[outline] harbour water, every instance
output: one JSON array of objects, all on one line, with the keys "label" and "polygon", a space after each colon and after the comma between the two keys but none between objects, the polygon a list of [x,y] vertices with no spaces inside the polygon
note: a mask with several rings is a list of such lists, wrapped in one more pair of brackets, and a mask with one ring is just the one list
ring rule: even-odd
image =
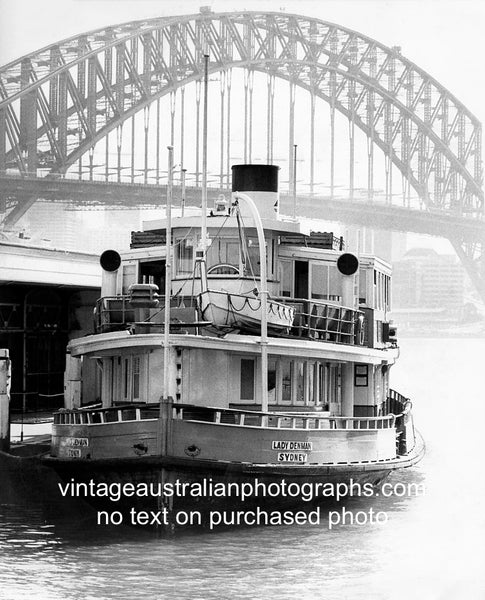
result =
[{"label": "harbour water", "polygon": [[56,600],[142,598],[146,600],[184,599],[199,600],[234,598],[249,599],[272,598],[280,600],[299,598],[338,600],[397,600],[413,598],[432,600],[485,599],[485,518],[483,508],[485,481],[483,466],[483,427],[485,423],[485,407],[483,387],[485,339],[401,339],[401,358],[392,373],[392,387],[414,399],[414,418],[427,443],[427,456],[417,467],[396,473],[390,482],[425,484],[426,494],[354,499],[344,502],[348,511],[382,511],[389,517],[384,524],[346,524],[330,529],[324,512],[320,525],[238,528],[215,533],[197,532],[159,540],[152,532],[141,529],[92,526],[90,515],[37,502],[35,497],[14,498],[0,481],[0,598],[7,600],[29,599]]}]

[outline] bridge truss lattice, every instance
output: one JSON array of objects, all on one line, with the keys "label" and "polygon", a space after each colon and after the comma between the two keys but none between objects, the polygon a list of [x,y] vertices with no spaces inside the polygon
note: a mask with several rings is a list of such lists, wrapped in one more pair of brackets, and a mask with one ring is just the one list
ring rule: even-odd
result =
[{"label": "bridge truss lattice", "polygon": [[[200,182],[200,88],[204,52],[210,52],[210,73],[220,75],[218,175],[221,188],[228,185],[231,158],[237,155],[246,162],[254,159],[257,115],[264,114],[264,148],[257,151],[266,162],[274,162],[279,128],[279,100],[274,93],[282,81],[288,88],[288,110],[285,117],[287,175],[290,184],[296,176],[291,156],[297,137],[294,129],[299,117],[299,93],[304,89],[309,100],[306,118],[310,134],[307,146],[309,192],[315,192],[318,176],[316,128],[317,99],[324,100],[329,112],[327,179],[330,197],[337,193],[338,118],[344,118],[347,125],[347,195],[352,199],[357,192],[357,132],[365,137],[367,170],[366,201],[374,201],[377,153],[384,158],[383,180],[385,202],[394,203],[393,189],[400,174],[403,204],[412,209],[411,195],[418,197],[420,210],[450,214],[459,219],[484,220],[481,150],[481,124],[460,101],[427,73],[401,55],[398,47],[389,48],[355,31],[317,19],[283,13],[263,12],[202,13],[191,15],[145,20],[99,29],[57,43],[12,62],[0,69],[0,173],[15,171],[22,175],[74,174],[91,180],[99,162],[100,144],[104,143],[104,173],[106,180],[121,181],[127,171],[132,183],[140,173],[144,183],[160,183],[164,177],[160,154],[160,131],[167,126],[171,143],[175,142],[175,115],[177,107],[180,163],[187,164],[188,131],[183,126],[189,120],[183,92],[194,84],[195,134],[191,136],[194,183]],[[483,280],[483,235],[471,239],[457,234],[452,241],[472,276]],[[254,106],[256,78],[265,77],[267,90],[264,106]],[[233,140],[236,120],[243,131],[240,148],[235,153]],[[243,75],[241,92],[235,93],[234,76],[237,69]],[[161,112],[161,100],[167,97],[169,115]],[[141,142],[137,141],[135,127],[142,129]],[[142,169],[136,169],[135,156]]]}]

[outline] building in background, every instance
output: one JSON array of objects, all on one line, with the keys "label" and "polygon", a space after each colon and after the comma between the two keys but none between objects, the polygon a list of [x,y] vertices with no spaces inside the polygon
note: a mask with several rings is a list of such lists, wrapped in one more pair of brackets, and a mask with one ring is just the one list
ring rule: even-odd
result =
[{"label": "building in background", "polygon": [[15,229],[24,231],[23,236],[31,239],[34,244],[55,246],[64,250],[75,250],[79,248],[79,232],[82,225],[81,215],[77,211],[67,210],[67,205],[61,203],[37,201],[16,224]]},{"label": "building in background", "polygon": [[139,229],[143,212],[139,209],[129,210],[120,210],[101,207],[90,210],[78,210],[67,204],[51,202],[36,202],[19,221],[14,228],[22,233],[22,237],[30,239],[32,243],[44,246],[54,247],[62,250],[88,252],[99,254],[106,249],[111,248],[121,251],[128,248],[131,230]]},{"label": "building in background", "polygon": [[391,263],[402,259],[406,252],[407,240],[407,233],[373,229],[366,227],[348,226],[343,233],[347,249],[358,254],[363,253],[375,255]]},{"label": "building in background", "polygon": [[404,329],[428,332],[454,326],[464,320],[466,300],[465,296],[467,281],[465,272],[457,257],[453,255],[438,254],[433,248],[416,248],[408,251],[402,260],[396,261],[393,266],[393,315],[396,323]]}]

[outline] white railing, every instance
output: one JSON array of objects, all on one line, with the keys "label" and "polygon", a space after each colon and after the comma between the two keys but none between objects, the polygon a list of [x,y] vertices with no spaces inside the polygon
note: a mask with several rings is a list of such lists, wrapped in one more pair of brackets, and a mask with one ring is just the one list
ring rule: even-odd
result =
[{"label": "white railing", "polygon": [[[172,404],[173,418],[177,420],[243,427],[252,427],[282,429],[311,430],[337,429],[358,430],[366,430],[387,429],[395,427],[396,419],[395,414],[373,417],[345,417],[324,415],[316,412],[293,413],[277,412],[267,412],[209,407],[181,404]],[[54,414],[54,425],[93,425],[157,419],[160,415],[159,404],[149,405],[124,406],[120,407],[68,410],[62,409]]]},{"label": "white railing", "polygon": [[313,430],[334,429],[386,429],[393,428],[395,423],[395,414],[377,417],[343,417],[323,415],[314,412],[310,413],[282,413],[238,410],[239,409],[224,409],[181,405],[173,405],[174,419],[196,422],[203,422],[221,425],[232,425],[242,427],[256,427],[282,429]]}]

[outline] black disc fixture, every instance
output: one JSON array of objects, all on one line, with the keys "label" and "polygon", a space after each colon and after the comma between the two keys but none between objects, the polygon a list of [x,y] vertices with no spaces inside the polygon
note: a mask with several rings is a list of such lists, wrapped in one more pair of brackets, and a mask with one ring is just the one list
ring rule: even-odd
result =
[{"label": "black disc fixture", "polygon": [[105,271],[113,272],[117,270],[121,263],[121,258],[118,252],[114,250],[105,250],[100,257],[100,263],[102,267]]},{"label": "black disc fixture", "polygon": [[344,253],[338,258],[337,263],[338,270],[344,275],[348,275],[347,276],[355,274],[357,271],[359,266],[359,262],[356,256],[350,253]]}]

